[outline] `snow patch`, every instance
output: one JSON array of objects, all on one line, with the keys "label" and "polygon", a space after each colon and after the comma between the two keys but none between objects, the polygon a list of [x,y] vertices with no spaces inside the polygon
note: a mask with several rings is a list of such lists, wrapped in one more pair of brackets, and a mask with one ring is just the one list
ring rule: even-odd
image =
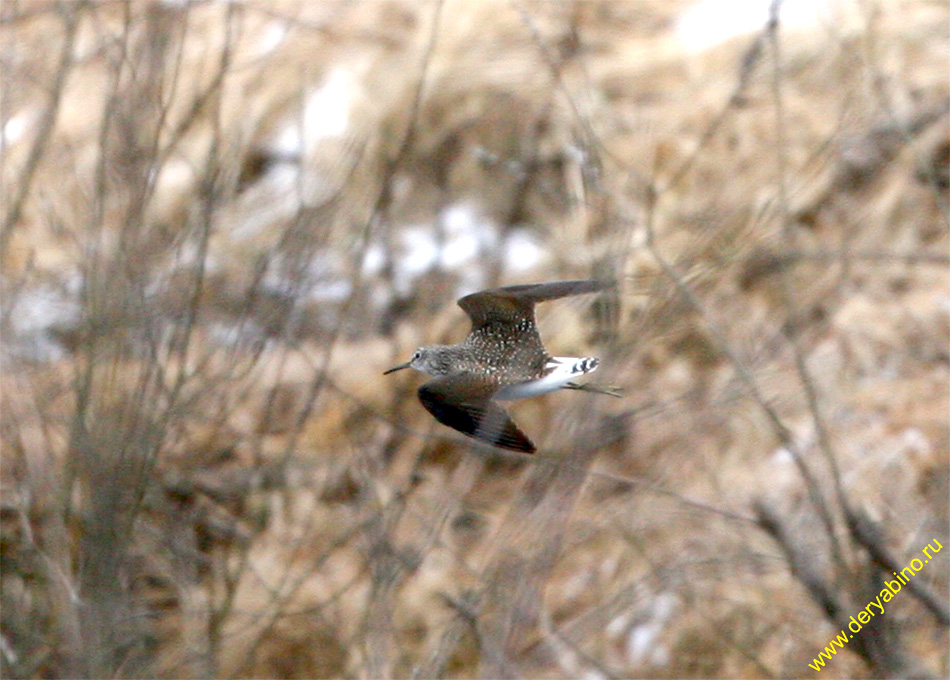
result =
[{"label": "snow patch", "polygon": [[9,118],[3,126],[0,136],[0,146],[7,146],[15,143],[21,140],[25,134],[33,116],[30,112],[21,111]]},{"label": "snow patch", "polygon": [[543,254],[543,250],[537,239],[526,229],[519,229],[511,233],[505,240],[504,249],[505,266],[508,271],[521,272],[529,270],[537,266],[541,261]]},{"label": "snow patch", "polygon": [[[751,34],[764,29],[768,20],[771,0],[700,0],[683,11],[676,26],[677,36],[686,49],[693,52],[701,52],[736,37]],[[782,28],[786,30],[810,29],[824,25],[834,25],[834,10],[842,9],[840,0],[798,0],[782,4],[780,17]]]},{"label": "snow patch", "polygon": [[264,55],[272,52],[279,47],[286,37],[288,33],[288,28],[286,22],[274,20],[262,31],[257,43],[257,50],[260,55]]},{"label": "snow patch", "polygon": [[355,82],[353,73],[341,68],[332,70],[323,85],[308,97],[304,107],[303,118],[304,128],[308,138],[316,139],[343,136],[349,125],[351,104],[354,98]]}]

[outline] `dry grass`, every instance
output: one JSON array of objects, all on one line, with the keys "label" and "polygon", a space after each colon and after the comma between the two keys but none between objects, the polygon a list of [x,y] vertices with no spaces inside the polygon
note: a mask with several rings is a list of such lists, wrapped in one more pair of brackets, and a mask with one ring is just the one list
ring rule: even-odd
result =
[{"label": "dry grass", "polygon": [[[948,8],[926,0],[829,3],[819,22],[781,21],[696,51],[675,31],[686,2],[598,0],[576,3],[495,1],[35,2],[0,5],[2,350],[1,665],[3,677],[946,677],[949,579],[944,552],[820,673],[808,664],[869,600],[932,539],[950,546],[950,291],[947,286],[950,113]],[[413,398],[419,376],[380,374],[419,344],[459,340],[465,332],[455,297],[483,286],[589,276],[617,279],[617,292],[539,307],[541,330],[554,353],[601,356],[605,380],[625,388],[622,401],[577,392],[517,404],[516,418],[541,446],[534,458],[487,453],[434,422]]]}]

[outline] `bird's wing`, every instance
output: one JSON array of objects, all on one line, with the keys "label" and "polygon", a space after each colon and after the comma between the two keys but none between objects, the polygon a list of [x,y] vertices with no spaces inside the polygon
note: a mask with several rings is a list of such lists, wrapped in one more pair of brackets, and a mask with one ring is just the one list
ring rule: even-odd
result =
[{"label": "bird's wing", "polygon": [[536,450],[535,446],[515,424],[505,410],[490,398],[498,388],[496,384],[473,374],[463,373],[437,377],[423,384],[418,391],[419,398],[424,407],[440,422],[469,436],[509,450],[532,453]]},{"label": "bird's wing", "polygon": [[[465,343],[475,350],[482,352],[503,364],[521,366],[529,374],[541,370],[548,357],[535,323],[534,306],[538,302],[602,290],[611,286],[611,283],[593,280],[577,280],[535,284],[519,285],[481,291],[461,298],[458,303],[471,319],[472,329]],[[517,343],[511,343],[512,338],[517,338]]]},{"label": "bird's wing", "polygon": [[511,286],[477,292],[463,297],[457,303],[471,318],[474,331],[490,323],[499,323],[517,324],[524,321],[534,323],[533,308],[536,303],[580,294],[596,292],[611,287],[612,283],[595,280],[565,281]]}]

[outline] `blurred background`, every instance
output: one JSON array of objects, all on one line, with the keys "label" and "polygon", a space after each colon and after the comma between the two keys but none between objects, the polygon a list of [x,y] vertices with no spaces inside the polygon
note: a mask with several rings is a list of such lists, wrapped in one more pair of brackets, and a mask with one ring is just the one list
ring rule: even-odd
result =
[{"label": "blurred background", "polygon": [[[331,678],[948,677],[950,551],[939,552],[823,669],[814,662],[828,644],[926,545],[950,546],[950,302],[948,242],[950,169],[950,7],[942,0],[689,0],[335,0],[67,2],[9,0],[0,6],[0,310],[2,397],[0,404],[0,667],[3,677]],[[455,299],[487,287],[571,278],[614,279],[617,290],[539,306],[540,330],[552,354],[601,357],[597,380],[622,387],[622,399],[569,391],[515,403],[511,412],[540,449],[536,456],[486,452],[432,419],[415,398],[419,373],[381,374],[423,344],[461,341],[469,327]]]}]

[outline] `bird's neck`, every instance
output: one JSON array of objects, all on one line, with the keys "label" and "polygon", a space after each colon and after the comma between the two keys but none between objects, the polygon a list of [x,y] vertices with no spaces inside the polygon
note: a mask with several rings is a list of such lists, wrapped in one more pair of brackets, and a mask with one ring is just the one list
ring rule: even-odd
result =
[{"label": "bird's neck", "polygon": [[450,374],[465,369],[466,356],[464,351],[459,345],[434,345],[427,348],[430,354],[434,359],[427,367],[427,373],[434,376]]}]

